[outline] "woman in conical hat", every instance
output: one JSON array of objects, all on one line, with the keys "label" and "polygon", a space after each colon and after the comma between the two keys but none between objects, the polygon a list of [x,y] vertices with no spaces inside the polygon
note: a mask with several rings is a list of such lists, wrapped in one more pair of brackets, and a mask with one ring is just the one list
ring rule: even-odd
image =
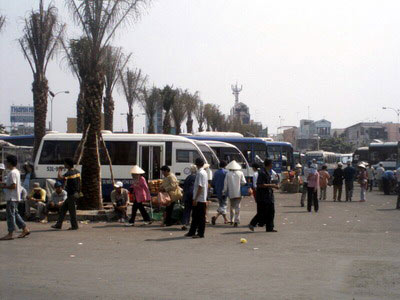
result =
[{"label": "woman in conical hat", "polygon": [[243,173],[241,170],[241,166],[233,159],[225,168],[229,170],[225,177],[224,184],[223,194],[229,198],[230,202],[230,223],[237,227],[240,222],[240,203],[242,198],[241,191],[241,186],[245,185],[246,181]]},{"label": "woman in conical hat", "polygon": [[142,175],[146,172],[138,166],[136,165],[132,167],[130,172],[132,176],[133,182],[130,188],[130,199],[133,204],[132,209],[132,214],[129,223],[134,224],[136,216],[137,210],[139,210],[144,220],[145,224],[152,222],[148,214],[143,205],[143,202],[151,201],[151,197],[149,189],[146,180]]}]

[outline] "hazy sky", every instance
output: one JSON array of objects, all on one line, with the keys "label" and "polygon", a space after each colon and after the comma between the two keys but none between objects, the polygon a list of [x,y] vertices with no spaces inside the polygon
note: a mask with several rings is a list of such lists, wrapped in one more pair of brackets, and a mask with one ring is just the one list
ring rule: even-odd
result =
[{"label": "hazy sky", "polygon": [[[331,121],[334,128],[342,128],[361,121],[396,121],[395,112],[382,110],[382,105],[399,108],[400,88],[400,20],[398,16],[400,1],[378,0],[327,1],[321,0],[286,1],[252,0],[155,0],[137,24],[133,26],[122,28],[114,40],[114,45],[123,47],[125,51],[133,53],[132,66],[141,68],[150,77],[150,83],[161,87],[166,84],[199,92],[203,101],[217,103],[226,115],[235,101],[229,86],[237,81],[244,88],[239,98],[249,106],[252,117],[270,128],[270,132],[275,132],[281,121],[282,125],[298,125],[300,118],[307,118],[309,105],[311,119],[325,118]],[[38,0],[0,0],[0,13],[7,15],[7,24],[0,36],[0,97],[1,101],[0,122],[9,125],[9,105],[14,104],[32,104],[31,86],[32,75],[15,39],[21,36],[22,23],[21,18],[32,8],[37,8]],[[66,131],[66,118],[75,116],[75,104],[78,92],[77,80],[71,75],[61,52],[51,65],[47,75],[52,91],[67,90],[72,92],[68,95],[59,95],[54,102],[55,116],[55,130]],[[126,122],[120,114],[127,111],[127,104],[117,89],[113,95],[116,101],[115,130],[126,129]],[[79,31],[72,22],[63,0],[56,0],[62,20],[67,23],[68,37],[78,37]],[[135,130],[140,131],[144,122],[144,116],[139,116]]]}]

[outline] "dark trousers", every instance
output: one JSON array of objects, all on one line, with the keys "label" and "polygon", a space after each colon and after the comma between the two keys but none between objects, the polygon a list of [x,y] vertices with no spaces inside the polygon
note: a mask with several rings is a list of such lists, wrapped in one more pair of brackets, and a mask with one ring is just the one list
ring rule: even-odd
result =
[{"label": "dark trousers", "polygon": [[165,225],[167,226],[171,226],[173,224],[172,217],[172,213],[174,208],[175,202],[171,202],[171,204],[167,206],[166,205],[166,210]]},{"label": "dark trousers", "polygon": [[314,206],[314,210],[317,212],[319,208],[318,198],[317,191],[318,190],[313,187],[308,187],[307,190],[308,191],[307,196],[307,208],[310,213],[312,206]]},{"label": "dark trousers", "polygon": [[345,185],[346,201],[352,201],[353,192],[354,188],[354,184],[353,181],[347,181],[346,180]]},{"label": "dark trousers", "polygon": [[188,233],[188,235],[195,235],[197,230],[198,237],[199,236],[203,237],[205,232],[206,220],[206,207],[207,207],[205,202],[197,202],[197,206],[193,206],[192,217],[192,221],[190,229]]},{"label": "dark trousers", "polygon": [[55,226],[61,228],[67,211],[69,212],[70,216],[71,227],[77,230],[78,226],[76,212],[76,197],[73,195],[68,195],[68,199],[64,201],[60,209],[59,213],[59,217],[57,223],[56,222]]},{"label": "dark trousers", "polygon": [[274,203],[259,202],[258,204],[257,202],[257,213],[253,218],[250,223],[250,225],[255,226],[258,224],[265,224],[267,229],[265,230],[270,231],[274,229],[274,220],[275,212]]},{"label": "dark trousers", "polygon": [[192,211],[192,205],[193,201],[191,200],[186,200],[184,204],[184,210],[182,218],[182,224],[185,225],[189,225],[190,223],[190,215]]},{"label": "dark trousers", "polygon": [[370,193],[372,191],[374,183],[374,180],[372,179],[368,179],[368,184],[367,191],[369,188]]},{"label": "dark trousers", "polygon": [[398,194],[397,201],[396,209],[400,209],[400,182],[398,182],[397,191],[397,196]]},{"label": "dark trousers", "polygon": [[133,207],[132,205],[132,210],[131,219],[128,221],[133,224],[135,221],[136,216],[137,212],[137,210],[139,210],[142,216],[144,221],[146,222],[150,222],[150,218],[146,210],[141,202],[134,202]]}]

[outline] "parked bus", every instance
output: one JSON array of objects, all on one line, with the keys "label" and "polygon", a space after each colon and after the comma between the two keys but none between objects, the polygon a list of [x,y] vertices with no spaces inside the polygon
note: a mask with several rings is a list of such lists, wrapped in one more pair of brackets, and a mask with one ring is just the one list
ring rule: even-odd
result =
[{"label": "parked bus", "polygon": [[306,162],[306,158],[304,153],[299,152],[295,151],[297,152],[293,152],[294,163],[295,165],[299,163],[300,164],[303,166],[305,166]]},{"label": "parked bus", "polygon": [[[196,158],[200,157],[209,163],[204,155],[194,141],[179,136],[169,135],[143,134],[102,134],[111,159],[114,178],[123,182],[126,187],[131,184],[131,179],[130,170],[132,166],[138,164],[146,173],[143,175],[149,180],[161,178],[161,166],[168,165],[179,180],[182,181],[190,174],[190,166],[194,163]],[[37,179],[53,179],[57,177],[57,173],[58,167],[63,165],[63,159],[67,157],[74,157],[77,148],[82,136],[81,134],[58,134],[47,134],[42,141],[35,162],[35,174]],[[111,175],[107,159],[103,149],[100,148],[100,155],[103,195],[105,199],[109,199],[109,195],[112,189]],[[210,179],[213,177],[210,169],[207,170]]]},{"label": "parked bus", "polygon": [[34,135],[19,135],[11,136],[7,135],[3,136],[4,135],[0,136],[0,140],[3,140],[17,146],[26,146],[33,147],[34,143]]},{"label": "parked bus", "polygon": [[242,167],[243,172],[246,177],[249,177],[253,175],[253,172],[244,156],[243,155],[237,147],[231,144],[222,142],[205,140],[203,142],[210,146],[217,156],[219,160],[224,160],[229,163],[230,161],[234,160],[239,163]]},{"label": "parked bus", "polygon": [[361,162],[368,162],[369,160],[369,147],[361,147],[357,149],[356,150],[353,154],[352,163],[353,167],[357,167]]},{"label": "parked bus", "polygon": [[338,153],[337,156],[338,158],[337,162],[340,162],[345,165],[349,162],[351,163],[353,158],[353,154],[349,153],[350,154],[342,154]]},{"label": "parked bus", "polygon": [[398,152],[399,142],[387,142],[383,143],[371,143],[369,146],[369,157],[368,161],[371,165],[375,166],[381,163],[386,170],[395,170],[396,168],[398,157]]},{"label": "parked bus", "polygon": [[255,162],[262,164],[266,158],[273,160],[273,170],[279,174],[283,171],[294,168],[293,152],[293,148],[290,143],[282,142],[271,142],[265,141],[261,138],[228,137],[200,136],[187,136],[191,139],[202,140],[208,140],[224,142],[234,145],[240,150],[248,162],[251,164]]},{"label": "parked bus", "polygon": [[338,156],[336,153],[320,150],[318,151],[310,151],[306,152],[306,162],[313,161],[311,160],[315,159],[319,169],[324,165],[326,165],[329,173],[331,174],[336,167],[338,162],[337,160]]},{"label": "parked bus", "polygon": [[214,175],[214,173],[215,171],[219,169],[219,160],[216,154],[210,146],[206,143],[202,141],[193,140],[195,143],[199,148],[205,157],[209,165],[209,167],[212,171]]}]

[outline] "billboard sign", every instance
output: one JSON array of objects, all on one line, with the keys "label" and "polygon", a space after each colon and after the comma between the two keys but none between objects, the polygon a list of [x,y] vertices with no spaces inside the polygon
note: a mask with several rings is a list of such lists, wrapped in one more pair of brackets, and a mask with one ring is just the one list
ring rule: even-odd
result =
[{"label": "billboard sign", "polygon": [[11,123],[34,123],[34,110],[33,106],[11,106],[10,119]]}]

